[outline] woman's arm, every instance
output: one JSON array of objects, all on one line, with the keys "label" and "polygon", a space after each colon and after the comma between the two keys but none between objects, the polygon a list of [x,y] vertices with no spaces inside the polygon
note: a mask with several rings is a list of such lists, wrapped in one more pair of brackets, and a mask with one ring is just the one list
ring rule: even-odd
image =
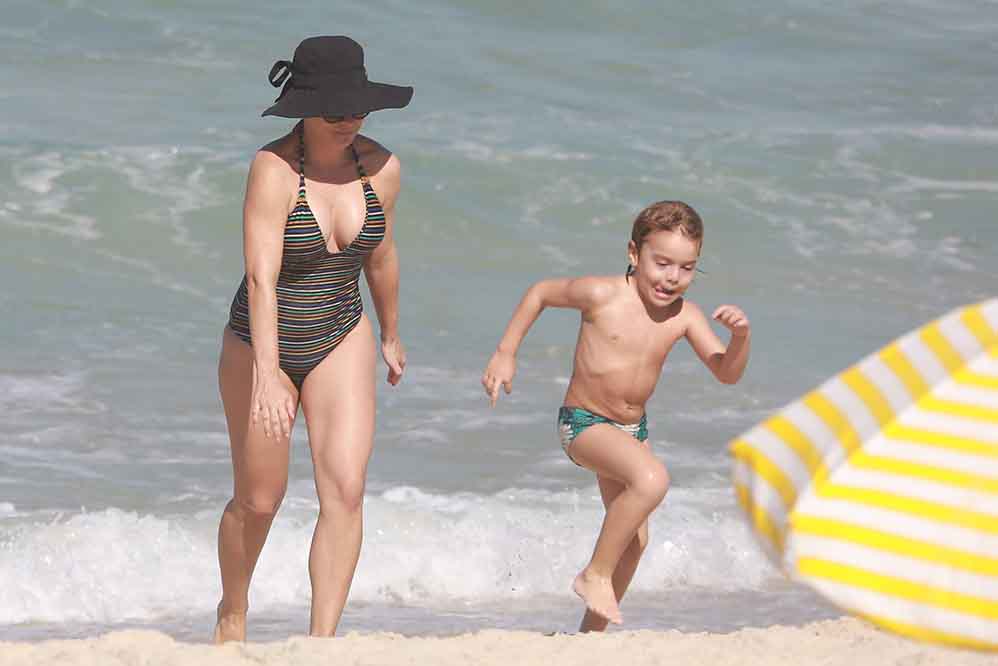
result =
[{"label": "woman's arm", "polygon": [[283,251],[284,227],[289,205],[289,186],[287,180],[287,165],[282,158],[269,150],[263,149],[257,153],[251,165],[247,183],[243,213],[243,236],[251,338],[254,360],[254,385],[251,412],[254,424],[261,418],[267,435],[283,433],[286,437],[290,432],[290,424],[294,417],[294,401],[280,380],[277,316],[276,284],[280,269]]},{"label": "woman's arm", "polygon": [[399,337],[398,324],[399,261],[393,233],[395,204],[400,190],[400,161],[392,154],[378,173],[378,191],[385,217],[385,237],[365,260],[364,269],[379,323],[383,357],[389,369],[388,382],[395,386],[400,379],[405,365],[405,353]]}]

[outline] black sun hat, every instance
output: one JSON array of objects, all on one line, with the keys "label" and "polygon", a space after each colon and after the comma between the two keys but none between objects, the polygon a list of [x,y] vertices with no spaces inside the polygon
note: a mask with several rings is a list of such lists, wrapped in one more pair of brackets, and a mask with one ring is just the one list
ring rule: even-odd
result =
[{"label": "black sun hat", "polygon": [[269,73],[269,82],[276,87],[284,86],[275,103],[263,112],[263,116],[272,115],[290,118],[355,115],[388,108],[403,108],[411,101],[413,88],[369,81],[364,64],[364,54],[361,45],[347,36],[320,36],[304,39],[296,49],[292,61],[278,60]]}]

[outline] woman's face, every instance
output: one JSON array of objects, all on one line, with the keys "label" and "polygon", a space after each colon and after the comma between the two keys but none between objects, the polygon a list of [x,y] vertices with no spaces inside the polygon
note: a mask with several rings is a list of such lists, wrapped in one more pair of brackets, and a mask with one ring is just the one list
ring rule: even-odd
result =
[{"label": "woman's face", "polygon": [[362,114],[358,116],[340,116],[308,118],[309,129],[321,132],[346,143],[352,142],[362,127],[367,114]]}]

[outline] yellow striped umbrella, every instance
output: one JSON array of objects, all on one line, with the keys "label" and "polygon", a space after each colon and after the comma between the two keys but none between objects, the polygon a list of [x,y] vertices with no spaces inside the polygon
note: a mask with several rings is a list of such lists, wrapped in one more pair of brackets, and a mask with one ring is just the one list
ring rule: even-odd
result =
[{"label": "yellow striped umbrella", "polygon": [[841,608],[868,619],[885,628],[922,640],[998,651],[998,298],[955,311],[897,340],[827,382],[732,442],[736,496],[768,555],[792,578],[803,580]]}]

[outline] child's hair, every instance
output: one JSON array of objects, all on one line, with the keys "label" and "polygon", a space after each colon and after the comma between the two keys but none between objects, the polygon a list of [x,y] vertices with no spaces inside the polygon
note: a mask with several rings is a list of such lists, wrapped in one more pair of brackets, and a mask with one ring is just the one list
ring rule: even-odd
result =
[{"label": "child's hair", "polygon": [[[663,200],[650,205],[640,212],[633,223],[631,240],[639,251],[645,238],[653,232],[667,230],[671,231],[677,229],[687,237],[698,242],[702,248],[703,234],[703,223],[697,212],[690,206],[680,201]],[[635,273],[635,267],[629,264],[624,278],[628,278]]]},{"label": "child's hair", "polygon": [[680,201],[666,201],[657,202],[650,205],[640,212],[633,223],[631,239],[639,250],[645,238],[652,232],[666,230],[680,230],[685,236],[702,244],[703,236],[703,223],[697,212],[690,206]]}]

